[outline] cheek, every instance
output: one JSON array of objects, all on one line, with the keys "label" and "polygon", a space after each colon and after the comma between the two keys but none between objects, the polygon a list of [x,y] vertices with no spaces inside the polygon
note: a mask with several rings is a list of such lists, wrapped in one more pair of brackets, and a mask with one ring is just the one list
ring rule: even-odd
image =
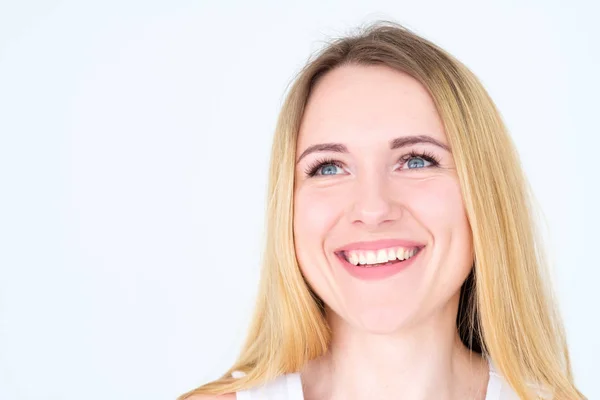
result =
[{"label": "cheek", "polygon": [[470,232],[459,184],[456,178],[448,177],[433,178],[416,183],[411,189],[411,208],[419,220],[435,234],[440,234],[450,231],[454,234],[458,234],[463,235]]},{"label": "cheek", "polygon": [[324,275],[326,268],[326,261],[324,253],[324,244],[327,234],[338,221],[340,212],[339,204],[332,200],[330,195],[324,196],[322,191],[315,190],[311,188],[302,188],[295,191],[294,198],[293,225],[295,252],[300,269],[309,286],[322,298],[326,285],[326,279]]},{"label": "cheek", "polygon": [[433,240],[432,264],[438,272],[442,284],[449,284],[453,286],[469,272],[473,262],[472,235],[457,177],[451,176],[436,176],[424,180],[411,182],[411,188],[405,188],[410,195],[405,195],[407,204],[418,223],[428,230]]},{"label": "cheek", "polygon": [[332,198],[331,193],[325,195],[324,191],[314,190],[316,189],[308,187],[300,189],[295,192],[294,207],[294,234],[297,252],[302,253],[311,252],[315,251],[315,247],[321,247],[326,235],[339,219],[341,211],[339,202]]}]

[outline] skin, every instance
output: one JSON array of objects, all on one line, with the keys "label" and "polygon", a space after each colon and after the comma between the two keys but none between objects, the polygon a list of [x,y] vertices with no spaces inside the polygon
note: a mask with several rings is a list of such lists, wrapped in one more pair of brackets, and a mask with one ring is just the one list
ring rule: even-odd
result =
[{"label": "skin", "polygon": [[[489,376],[487,362],[462,344],[455,329],[460,289],[473,264],[472,237],[451,152],[433,144],[423,143],[390,150],[390,142],[394,139],[416,135],[428,136],[447,146],[448,142],[443,125],[432,99],[425,88],[412,77],[384,66],[344,66],[331,71],[318,82],[307,105],[298,137],[297,152],[299,156],[313,145],[327,143],[343,144],[348,152],[326,151],[311,152],[297,161],[295,177],[294,228],[296,253],[303,274],[308,283],[326,304],[326,312],[333,334],[331,349],[327,354],[309,363],[301,373],[305,399],[437,399],[484,399]],[[391,277],[374,281],[363,281],[348,274],[333,251],[351,243],[382,239],[410,239],[426,245],[410,267]],[[411,150],[433,154],[439,162],[438,167],[420,156],[404,158]],[[310,177],[306,171],[323,159],[334,159],[338,165],[325,164],[316,170],[317,175]]]}]

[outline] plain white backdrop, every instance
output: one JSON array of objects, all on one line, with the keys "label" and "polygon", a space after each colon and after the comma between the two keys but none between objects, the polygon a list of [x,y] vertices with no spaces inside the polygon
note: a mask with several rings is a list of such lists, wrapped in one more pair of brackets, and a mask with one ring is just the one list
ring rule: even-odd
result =
[{"label": "plain white backdrop", "polygon": [[545,217],[555,283],[566,326],[577,385],[591,399],[600,398],[600,277],[598,257],[600,189],[598,101],[600,82],[598,7],[593,1],[345,1],[143,1],[97,2],[0,0],[0,400],[169,399],[219,376],[233,362],[244,337],[257,288],[262,238],[268,156],[275,122],[287,85],[311,54],[329,38],[347,33],[354,27],[380,18],[398,21],[453,53],[478,75],[498,105],[516,143]]}]

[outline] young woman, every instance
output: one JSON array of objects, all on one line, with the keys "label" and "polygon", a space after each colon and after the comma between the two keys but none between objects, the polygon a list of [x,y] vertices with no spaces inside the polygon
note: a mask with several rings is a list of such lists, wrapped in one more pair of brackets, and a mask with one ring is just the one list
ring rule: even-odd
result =
[{"label": "young woman", "polygon": [[268,197],[267,238],[256,312],[238,361],[221,378],[183,395],[179,399],[286,399],[293,400],[368,399],[584,399],[574,385],[563,327],[555,306],[533,220],[530,193],[515,150],[499,114],[480,82],[465,66],[439,47],[394,23],[380,21],[359,34],[334,41],[309,62],[296,79],[282,108],[273,143]]}]

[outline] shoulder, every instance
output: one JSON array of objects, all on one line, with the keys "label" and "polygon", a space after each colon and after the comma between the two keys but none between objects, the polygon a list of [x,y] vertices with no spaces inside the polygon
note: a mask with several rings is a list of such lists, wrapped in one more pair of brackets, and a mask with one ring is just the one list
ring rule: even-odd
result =
[{"label": "shoulder", "polygon": [[186,398],[185,400],[236,400],[236,396],[235,393],[228,393],[230,394],[218,395],[203,395],[205,394],[193,395],[191,396]]}]

